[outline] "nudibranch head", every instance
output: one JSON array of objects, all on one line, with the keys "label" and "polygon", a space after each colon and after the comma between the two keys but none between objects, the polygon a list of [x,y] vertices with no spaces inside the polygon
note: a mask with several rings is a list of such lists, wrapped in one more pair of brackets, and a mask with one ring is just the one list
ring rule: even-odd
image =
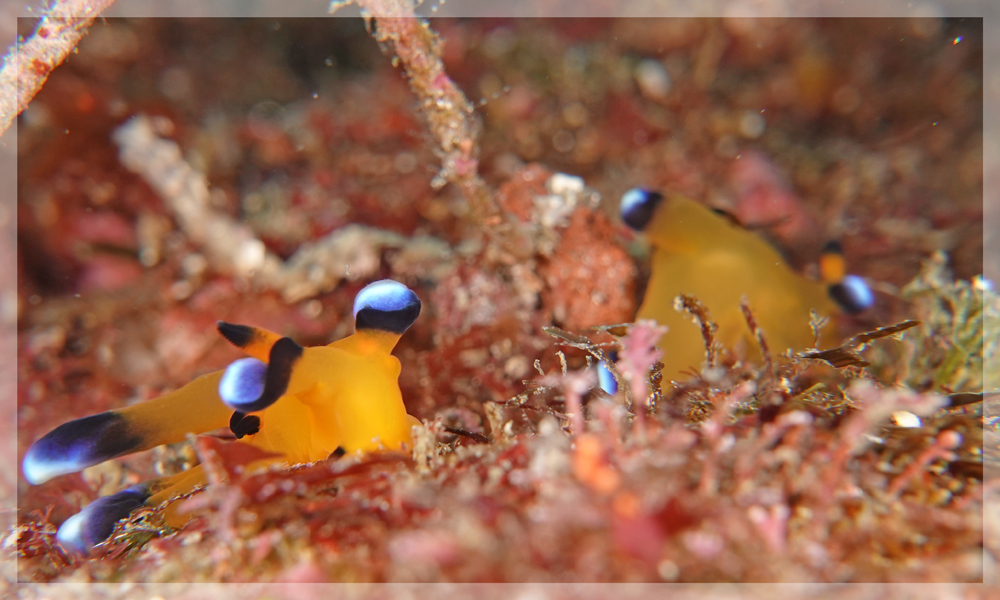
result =
[{"label": "nudibranch head", "polygon": [[219,382],[219,397],[227,405],[236,410],[246,409],[246,405],[256,401],[263,393],[265,386],[267,371],[267,364],[255,358],[245,358],[234,361],[227,367]]},{"label": "nudibranch head", "polygon": [[875,304],[875,297],[872,290],[862,277],[850,274],[844,277],[839,283],[831,285],[828,290],[831,297],[846,313],[853,314],[861,313]]},{"label": "nudibranch head", "polygon": [[401,335],[414,323],[421,310],[421,302],[414,292],[401,283],[391,280],[381,280],[368,285],[359,292],[355,299],[353,311],[357,330],[370,329],[385,331]]},{"label": "nudibranch head", "polygon": [[641,188],[633,188],[624,193],[620,202],[620,214],[623,221],[632,229],[636,231],[643,231],[651,220],[664,197],[661,193]]}]

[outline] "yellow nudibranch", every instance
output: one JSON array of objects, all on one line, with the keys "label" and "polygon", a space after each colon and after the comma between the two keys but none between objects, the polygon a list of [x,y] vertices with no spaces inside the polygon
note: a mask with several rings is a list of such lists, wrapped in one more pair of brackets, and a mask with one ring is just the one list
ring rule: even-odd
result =
[{"label": "yellow nudibranch", "polygon": [[[399,282],[384,279],[361,289],[354,302],[355,334],[325,346],[303,348],[290,339],[262,329],[220,322],[217,329],[225,338],[251,356],[232,363],[227,369],[201,376],[182,388],[147,402],[71,421],[61,425],[34,443],[25,454],[22,467],[26,480],[34,485],[117,457],[186,439],[188,435],[229,427],[240,441],[280,456],[252,463],[247,469],[254,470],[275,462],[299,463],[317,461],[336,453],[363,453],[383,449],[398,450],[411,444],[411,426],[420,422],[406,413],[398,383],[400,361],[389,353],[420,313],[421,304],[415,293]],[[201,464],[176,475],[139,484],[93,502],[60,526],[56,538],[67,548],[83,553],[109,536],[116,522],[141,505],[154,506],[206,483]],[[186,520],[167,507],[167,522],[178,526]]]},{"label": "yellow nudibranch", "polygon": [[[816,341],[810,325],[810,310],[822,317],[829,317],[841,311],[855,313],[867,308],[875,301],[871,291],[860,277],[846,274],[839,245],[827,245],[821,265],[822,283],[811,280],[793,271],[775,248],[759,236],[695,201],[679,195],[665,195],[648,190],[634,189],[623,194],[620,208],[623,221],[633,229],[643,233],[652,246],[651,273],[644,299],[636,318],[655,320],[669,329],[659,342],[664,354],[664,378],[679,379],[685,373],[698,372],[705,360],[705,350],[701,330],[687,315],[674,309],[674,300],[680,293],[695,296],[707,307],[718,328],[716,338],[725,347],[736,351],[752,361],[761,354],[739,307],[745,296],[772,352],[780,353],[790,348],[798,352],[812,346]],[[836,341],[834,327],[823,328],[819,343],[832,346]]]}]

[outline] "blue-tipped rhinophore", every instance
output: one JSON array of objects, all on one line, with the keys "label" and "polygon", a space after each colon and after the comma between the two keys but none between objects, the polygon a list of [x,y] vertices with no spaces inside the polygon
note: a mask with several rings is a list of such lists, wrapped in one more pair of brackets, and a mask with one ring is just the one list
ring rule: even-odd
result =
[{"label": "blue-tipped rhinophore", "polygon": [[58,476],[79,471],[83,469],[132,452],[142,444],[142,438],[130,429],[127,420],[111,411],[71,421],[59,426],[34,443],[27,451],[23,460],[22,467],[25,478],[29,483],[37,485]]},{"label": "blue-tipped rhinophore", "polygon": [[620,202],[620,215],[624,223],[636,231],[643,231],[652,219],[656,209],[663,199],[663,195],[657,192],[639,188],[633,188],[624,193]]},{"label": "blue-tipped rhinophore", "polygon": [[228,367],[220,380],[219,389],[220,399],[228,406],[241,413],[249,413],[263,410],[273,404],[284,395],[288,387],[296,361],[302,356],[304,349],[288,337],[283,337],[273,344],[269,353],[269,362],[266,364],[254,358],[239,359]]},{"label": "blue-tipped rhinophore", "polygon": [[829,287],[829,295],[846,313],[855,314],[862,312],[874,305],[875,301],[874,293],[862,277],[855,275],[846,275],[842,281]]},{"label": "blue-tipped rhinophore", "polygon": [[613,396],[618,393],[618,383],[608,366],[608,362],[618,362],[618,350],[611,350],[605,355],[605,359],[597,364],[597,384],[603,390],[608,393],[609,396]]},{"label": "blue-tipped rhinophore", "polygon": [[359,292],[355,299],[353,310],[357,329],[375,329],[402,335],[413,324],[420,312],[421,302],[414,292],[401,283],[391,280],[381,280],[368,285]]},{"label": "blue-tipped rhinophore", "polygon": [[[613,396],[617,393],[618,389],[617,381],[607,366],[606,361],[602,361],[598,363],[597,368],[599,387],[609,395]],[[616,361],[616,353],[613,352],[608,355],[608,360]]]},{"label": "blue-tipped rhinophore", "polygon": [[126,518],[132,511],[141,506],[150,495],[149,491],[145,485],[139,483],[114,494],[100,498],[88,505],[80,512],[66,520],[59,528],[56,535],[56,540],[68,550],[83,554],[87,553],[92,547],[108,538],[114,529],[115,523],[121,519]]},{"label": "blue-tipped rhinophore", "polygon": [[255,358],[244,358],[235,361],[227,367],[219,383],[219,395],[224,403],[238,411],[243,411],[245,406],[258,400],[264,392],[268,365]]}]

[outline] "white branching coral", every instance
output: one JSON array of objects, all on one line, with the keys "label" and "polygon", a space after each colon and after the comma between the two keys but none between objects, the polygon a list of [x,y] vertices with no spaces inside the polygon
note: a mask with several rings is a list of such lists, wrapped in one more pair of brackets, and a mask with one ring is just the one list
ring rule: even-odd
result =
[{"label": "white branching coral", "polygon": [[155,118],[139,115],[129,120],[113,133],[113,138],[120,148],[120,161],[130,170],[140,175],[163,199],[174,215],[182,231],[197,245],[203,249],[210,264],[220,271],[250,279],[261,288],[278,290],[287,302],[296,302],[333,289],[343,280],[359,280],[373,277],[380,270],[382,250],[399,249],[398,255],[391,265],[398,274],[405,275],[411,268],[418,267],[425,277],[441,270],[434,267],[450,264],[451,248],[443,241],[426,236],[408,238],[397,233],[367,226],[349,225],[332,232],[325,237],[302,245],[296,253],[286,261],[269,252],[251,229],[212,207],[209,201],[211,193],[205,176],[184,161],[179,145],[159,134],[164,125]]}]

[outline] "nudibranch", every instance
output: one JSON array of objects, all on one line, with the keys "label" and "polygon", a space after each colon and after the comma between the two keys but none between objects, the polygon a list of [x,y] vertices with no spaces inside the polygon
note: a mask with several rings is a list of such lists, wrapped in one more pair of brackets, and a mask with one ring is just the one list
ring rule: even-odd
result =
[{"label": "nudibranch", "polygon": [[[34,443],[25,454],[22,467],[25,479],[34,485],[124,455],[183,440],[189,435],[229,427],[240,441],[278,456],[247,465],[251,471],[276,462],[297,463],[319,461],[333,454],[370,452],[382,449],[397,450],[410,446],[412,426],[420,422],[406,412],[398,382],[400,362],[390,351],[419,315],[421,304],[417,295],[403,284],[383,279],[360,290],[353,305],[356,333],[323,347],[302,347],[290,339],[260,328],[218,322],[219,334],[249,355],[220,371],[204,375],[181,388],[150,401],[64,423]],[[96,500],[61,525],[56,538],[68,548],[83,553],[110,536],[116,522],[141,505],[154,506],[206,483],[202,464],[173,476],[149,481]],[[178,526],[187,520],[168,505],[165,515],[169,525]]]},{"label": "nudibranch", "polygon": [[[740,308],[742,298],[746,298],[772,352],[781,353],[788,349],[801,351],[817,343],[810,324],[811,310],[821,317],[830,317],[840,311],[858,312],[870,306],[874,299],[861,277],[845,275],[843,258],[838,246],[828,248],[822,282],[811,280],[793,271],[778,251],[762,238],[692,199],[641,189],[631,189],[622,196],[620,207],[622,220],[632,229],[643,233],[652,246],[651,273],[644,299],[635,318],[655,320],[669,329],[659,343],[664,352],[664,378],[677,380],[700,370],[706,357],[701,329],[687,315],[674,309],[674,299],[681,294],[696,296],[707,308],[718,327],[716,338],[724,346],[751,360],[759,359],[760,353]],[[820,346],[836,344],[834,328],[829,325],[821,330]]]}]

